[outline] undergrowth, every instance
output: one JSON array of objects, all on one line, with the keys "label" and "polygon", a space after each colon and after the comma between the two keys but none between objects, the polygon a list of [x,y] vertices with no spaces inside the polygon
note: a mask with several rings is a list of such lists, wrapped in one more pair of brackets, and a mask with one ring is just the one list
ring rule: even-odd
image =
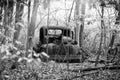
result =
[{"label": "undergrowth", "polygon": [[[26,56],[25,55],[25,51],[21,49],[15,48],[14,46],[8,45],[4,45],[4,49],[2,45],[0,48],[0,80],[119,80],[120,78],[120,71],[118,70],[111,71],[109,70],[99,70],[95,72],[90,72],[92,73],[87,72],[87,74],[85,73],[79,72],[75,73],[75,72],[68,71],[66,63],[57,63],[53,61],[45,62],[41,62],[40,60],[32,58],[30,55]],[[85,63],[79,63],[77,64],[68,65],[70,66],[68,67],[75,66],[71,68],[73,68],[77,67],[78,68],[83,68],[87,66],[87,65],[81,65]],[[31,54],[32,54],[33,51],[32,51],[28,53]],[[88,64],[88,67],[90,66],[89,62]],[[3,49],[5,50],[2,50]]]}]

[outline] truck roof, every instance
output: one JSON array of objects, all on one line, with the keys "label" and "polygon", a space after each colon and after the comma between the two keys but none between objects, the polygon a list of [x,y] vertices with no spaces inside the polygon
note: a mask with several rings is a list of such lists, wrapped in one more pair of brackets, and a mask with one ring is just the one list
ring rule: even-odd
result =
[{"label": "truck roof", "polygon": [[[48,29],[72,29],[70,27],[60,26],[48,26]],[[47,28],[47,26],[43,26],[40,28]]]}]

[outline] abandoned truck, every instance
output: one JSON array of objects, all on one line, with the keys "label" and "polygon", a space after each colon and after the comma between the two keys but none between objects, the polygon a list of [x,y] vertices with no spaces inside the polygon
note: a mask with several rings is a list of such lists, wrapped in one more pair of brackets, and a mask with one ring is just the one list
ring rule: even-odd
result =
[{"label": "abandoned truck", "polygon": [[74,30],[73,32],[71,29],[72,28],[68,28],[60,26],[43,26],[40,28],[39,35],[39,44],[36,45],[36,47],[34,47],[34,49],[36,53],[40,53],[44,52],[50,56],[49,59],[50,60],[63,60],[61,61],[79,60],[80,62],[84,60],[85,58],[85,56],[80,52],[80,48],[74,38],[75,38]]}]

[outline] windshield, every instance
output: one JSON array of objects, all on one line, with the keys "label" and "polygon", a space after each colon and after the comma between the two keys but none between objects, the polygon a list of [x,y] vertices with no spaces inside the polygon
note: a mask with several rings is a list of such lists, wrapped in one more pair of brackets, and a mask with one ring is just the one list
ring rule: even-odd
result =
[{"label": "windshield", "polygon": [[62,30],[56,29],[49,29],[48,31],[48,35],[61,35],[62,34]]},{"label": "windshield", "polygon": [[46,36],[48,32],[48,36],[58,36],[63,35],[64,36],[71,37],[71,31],[68,29],[57,29],[49,28],[47,32],[47,29],[45,29],[45,34]]},{"label": "windshield", "polygon": [[[73,38],[73,34],[71,30],[70,29],[62,28],[47,28],[49,29],[45,28],[41,28],[40,31],[40,40],[42,43],[46,43],[47,38],[48,40],[48,42],[51,43],[55,41],[61,41],[62,38],[66,39],[67,37],[67,40],[69,36],[69,38]],[[48,35],[48,36],[47,37],[47,35]]]}]

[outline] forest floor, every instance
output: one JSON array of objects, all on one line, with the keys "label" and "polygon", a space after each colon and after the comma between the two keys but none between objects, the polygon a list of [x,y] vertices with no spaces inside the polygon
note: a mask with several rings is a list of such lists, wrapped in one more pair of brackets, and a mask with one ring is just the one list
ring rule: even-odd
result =
[{"label": "forest floor", "polygon": [[[120,71],[119,67],[118,69],[111,70],[106,68],[106,69],[101,68],[99,69],[93,70],[95,69],[91,70],[87,70],[89,71],[85,70],[86,69],[90,68],[88,69],[99,67],[103,67],[106,65],[104,64],[99,64],[95,67],[94,65],[96,64],[88,62],[78,63],[57,63],[53,61],[47,62],[39,62],[36,60],[31,61],[33,62],[27,63],[23,62],[19,63],[15,63],[10,60],[5,60],[7,61],[3,60],[5,61],[1,63],[5,65],[5,67],[0,67],[1,68],[0,71],[1,76],[0,74],[0,80],[6,80],[4,79],[9,80],[120,80]],[[13,66],[14,64],[18,67]],[[5,70],[4,68],[7,66],[7,67]],[[9,69],[8,67],[9,65]]]}]

